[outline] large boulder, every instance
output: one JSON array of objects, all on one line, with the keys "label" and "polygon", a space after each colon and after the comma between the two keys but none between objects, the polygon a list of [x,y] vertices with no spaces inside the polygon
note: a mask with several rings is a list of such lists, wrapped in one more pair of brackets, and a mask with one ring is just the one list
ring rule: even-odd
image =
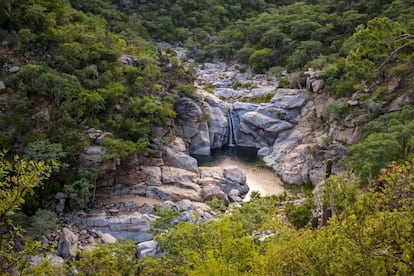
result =
[{"label": "large boulder", "polygon": [[80,161],[83,166],[91,166],[102,162],[105,153],[105,149],[101,146],[91,146],[87,148],[85,152],[80,155]]},{"label": "large boulder", "polygon": [[278,107],[290,110],[291,109],[296,109],[301,108],[305,105],[307,100],[309,97],[307,94],[300,90],[296,89],[290,89],[280,88],[278,89],[277,89],[275,94],[271,100],[270,103]]},{"label": "large boulder", "polygon": [[184,183],[194,183],[195,179],[199,176],[196,173],[186,170],[174,167],[166,166],[164,166],[160,168],[162,173],[161,176],[161,180],[163,184],[178,185],[184,185]]},{"label": "large boulder", "polygon": [[208,181],[211,182],[207,184],[202,186],[201,192],[200,194],[204,201],[208,201],[213,199],[214,198],[220,199],[226,201],[227,203],[228,199],[227,196],[215,183],[215,181]]},{"label": "large boulder", "polygon": [[161,179],[161,169],[160,167],[152,166],[141,166],[140,168],[143,173],[144,173],[145,177],[145,181],[146,185],[151,186],[159,186],[162,184]]},{"label": "large boulder", "polygon": [[241,146],[252,147],[260,147],[268,145],[262,142],[262,143],[257,141],[254,130],[250,130],[249,126],[245,124],[245,127],[241,127],[243,123],[242,118],[247,112],[251,112],[256,110],[260,106],[257,104],[239,102],[235,102],[232,106],[232,110],[229,114],[231,122],[232,128],[233,126],[234,140],[237,145]]},{"label": "large boulder", "polygon": [[205,113],[208,118],[209,131],[210,145],[211,148],[219,148],[223,146],[227,143],[229,126],[228,115],[227,113],[223,113],[219,107],[213,107],[207,104],[204,110]]},{"label": "large boulder", "polygon": [[137,258],[142,258],[147,255],[152,256],[154,257],[158,255],[159,251],[158,247],[158,243],[154,240],[152,240],[148,241],[142,242],[137,245]]},{"label": "large boulder", "polygon": [[223,175],[226,179],[231,181],[235,183],[243,185],[246,184],[246,176],[244,172],[239,168],[235,166],[231,166],[229,167],[225,167],[223,171]]},{"label": "large boulder", "polygon": [[212,180],[225,194],[229,194],[231,190],[235,189],[239,191],[242,196],[247,193],[249,189],[246,182],[246,174],[237,167],[233,166],[227,167],[199,167],[200,173],[201,183],[203,183],[203,179],[208,179],[210,184]]},{"label": "large boulder", "polygon": [[286,121],[275,118],[253,111],[254,112],[249,112],[245,113],[242,119],[245,123],[259,130],[263,130],[268,137],[275,139],[280,132],[290,129],[294,127],[294,125]]},{"label": "large boulder", "polygon": [[173,150],[172,148],[166,147],[164,149],[164,153],[165,153],[163,157],[164,159],[164,164],[168,166],[172,166],[194,172],[198,172],[197,160],[194,158],[182,152]]},{"label": "large boulder", "polygon": [[78,249],[78,239],[79,239],[78,235],[72,232],[72,231],[65,227],[65,228],[62,229],[62,233],[58,243],[58,252],[60,256],[66,259],[73,259],[76,257]]}]

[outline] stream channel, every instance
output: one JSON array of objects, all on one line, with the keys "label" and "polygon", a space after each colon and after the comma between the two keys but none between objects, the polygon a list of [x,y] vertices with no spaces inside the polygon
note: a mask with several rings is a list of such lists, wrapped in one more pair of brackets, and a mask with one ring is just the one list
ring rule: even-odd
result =
[{"label": "stream channel", "polygon": [[251,191],[258,191],[261,196],[266,196],[279,194],[285,191],[282,181],[280,179],[271,168],[265,166],[258,156],[257,153],[258,149],[254,148],[234,146],[227,146],[217,149],[213,149],[210,156],[194,156],[197,160],[199,166],[214,167],[237,166],[246,174],[247,182],[250,189],[248,194],[245,196],[244,201],[250,200]]},{"label": "stream channel", "polygon": [[[237,166],[246,174],[247,184],[249,187],[249,193],[245,196],[244,201],[250,200],[251,191],[258,191],[261,196],[268,196],[282,193],[286,190],[281,180],[271,168],[265,166],[264,162],[257,156],[258,148],[242,147],[237,145],[237,140],[234,133],[234,122],[229,111],[229,133],[228,144],[222,148],[212,149],[210,156],[194,156],[197,160],[199,166],[213,167]],[[205,84],[209,84],[215,86],[214,94],[226,102],[231,104],[238,100],[238,97],[257,95],[262,95],[274,91],[277,86],[277,80],[269,80],[262,75],[256,75],[251,72],[242,73],[234,67],[222,62],[215,63],[206,63],[197,67],[198,78],[196,84],[201,90]],[[234,89],[232,86],[234,80],[243,84],[250,83],[257,89],[245,89],[241,87]],[[226,97],[228,92],[230,95],[229,99]]]}]

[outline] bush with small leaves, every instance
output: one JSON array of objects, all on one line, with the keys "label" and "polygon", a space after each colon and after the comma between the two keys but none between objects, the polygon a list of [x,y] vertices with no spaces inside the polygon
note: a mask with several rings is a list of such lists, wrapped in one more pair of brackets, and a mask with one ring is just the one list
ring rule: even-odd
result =
[{"label": "bush with small leaves", "polygon": [[58,219],[56,213],[50,210],[44,209],[40,209],[36,211],[35,215],[30,218],[30,224],[28,228],[27,227],[28,234],[34,237],[39,237],[42,235],[46,235],[51,231],[55,230],[57,227]]}]

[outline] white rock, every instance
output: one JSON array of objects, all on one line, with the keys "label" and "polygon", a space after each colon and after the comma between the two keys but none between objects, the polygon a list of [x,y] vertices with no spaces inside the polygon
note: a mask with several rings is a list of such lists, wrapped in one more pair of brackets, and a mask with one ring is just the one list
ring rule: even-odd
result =
[{"label": "white rock", "polygon": [[102,243],[116,243],[117,240],[112,235],[108,233],[103,233],[100,238],[102,238],[100,239],[104,242]]}]

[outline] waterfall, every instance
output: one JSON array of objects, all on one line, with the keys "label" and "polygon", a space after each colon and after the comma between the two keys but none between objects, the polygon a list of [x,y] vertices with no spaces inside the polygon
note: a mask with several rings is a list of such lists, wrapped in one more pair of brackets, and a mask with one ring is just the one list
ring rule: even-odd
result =
[{"label": "waterfall", "polygon": [[234,134],[234,123],[232,113],[232,112],[230,109],[228,117],[229,123],[228,122],[229,128],[229,136],[228,145],[229,147],[233,147],[237,145],[237,141],[235,141]]}]

